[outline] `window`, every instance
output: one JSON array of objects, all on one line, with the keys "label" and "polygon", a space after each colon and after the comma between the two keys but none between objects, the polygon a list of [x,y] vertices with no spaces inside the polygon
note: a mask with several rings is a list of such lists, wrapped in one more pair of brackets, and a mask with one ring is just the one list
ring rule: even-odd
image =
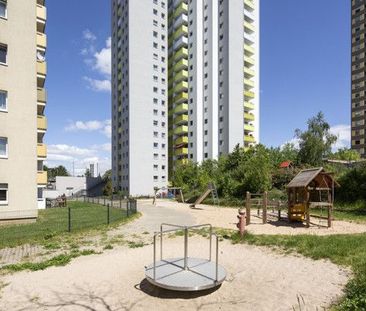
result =
[{"label": "window", "polygon": [[0,89],[0,111],[7,111],[7,92],[5,91],[1,91]]},{"label": "window", "polygon": [[8,203],[8,184],[0,184],[0,205],[7,205]]},{"label": "window", "polygon": [[0,63],[7,64],[7,46],[5,45],[1,45],[0,43]]},{"label": "window", "polygon": [[0,17],[5,18],[7,18],[7,6],[6,1],[2,0],[0,0]]},{"label": "window", "polygon": [[0,158],[7,158],[8,156],[8,139],[3,137],[0,137]]}]

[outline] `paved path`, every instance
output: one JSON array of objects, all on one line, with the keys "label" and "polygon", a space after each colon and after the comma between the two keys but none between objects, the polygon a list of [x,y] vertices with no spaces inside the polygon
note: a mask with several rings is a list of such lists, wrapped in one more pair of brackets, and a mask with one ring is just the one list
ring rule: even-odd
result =
[{"label": "paved path", "polygon": [[148,200],[138,201],[138,211],[142,213],[142,217],[135,221],[127,225],[123,226],[123,230],[127,231],[133,230],[134,233],[140,233],[147,232],[152,233],[160,230],[160,223],[167,223],[181,225],[192,225],[196,224],[194,217],[185,210],[178,207],[172,207],[156,206],[152,205]]}]

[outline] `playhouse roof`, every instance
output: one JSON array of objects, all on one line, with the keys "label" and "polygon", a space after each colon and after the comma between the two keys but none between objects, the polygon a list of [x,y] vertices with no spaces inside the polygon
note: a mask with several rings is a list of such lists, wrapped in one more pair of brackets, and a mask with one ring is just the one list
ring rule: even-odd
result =
[{"label": "playhouse roof", "polygon": [[291,166],[292,165],[292,161],[285,161],[280,164],[280,168],[287,168]]},{"label": "playhouse roof", "polygon": [[335,186],[339,186],[337,182],[336,183],[331,175],[331,174],[325,172],[325,170],[322,167],[318,168],[306,169],[299,172],[295,177],[287,186],[287,188],[300,188],[307,187],[314,181],[319,188],[331,188],[333,181]]}]

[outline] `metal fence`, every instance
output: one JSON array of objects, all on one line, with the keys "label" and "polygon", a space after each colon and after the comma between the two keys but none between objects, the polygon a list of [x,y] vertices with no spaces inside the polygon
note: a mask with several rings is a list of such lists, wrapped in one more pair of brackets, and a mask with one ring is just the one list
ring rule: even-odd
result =
[{"label": "metal fence", "polygon": [[126,199],[120,196],[111,196],[109,197],[105,196],[97,197],[79,196],[81,197],[77,197],[71,198],[71,200],[76,201],[101,205],[106,207],[115,208],[121,209],[126,211],[127,216],[129,216],[136,213],[137,211],[137,201],[134,199]]}]

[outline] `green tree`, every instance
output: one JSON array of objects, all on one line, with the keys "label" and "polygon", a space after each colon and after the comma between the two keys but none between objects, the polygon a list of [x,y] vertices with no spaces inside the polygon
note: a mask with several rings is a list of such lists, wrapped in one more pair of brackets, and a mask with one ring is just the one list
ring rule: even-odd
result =
[{"label": "green tree", "polygon": [[91,177],[91,172],[89,168],[86,168],[84,176],[87,177]]},{"label": "green tree", "polygon": [[337,151],[330,156],[331,159],[347,161],[357,161],[361,159],[360,154],[355,150],[350,149],[346,148],[342,148]]},{"label": "green tree", "polygon": [[312,166],[317,166],[322,165],[323,159],[328,157],[331,153],[331,149],[333,144],[337,141],[337,137],[330,133],[330,125],[326,121],[322,112],[319,112],[314,118],[309,119],[307,123],[308,127],[306,131],[302,131],[298,129],[294,132],[299,141],[299,145],[298,162],[301,164],[308,164]]},{"label": "green tree", "polygon": [[53,168],[50,168],[46,166],[44,166],[44,170],[48,172],[48,178],[51,179],[55,178],[57,176],[70,176],[70,175],[67,170],[64,166],[61,165]]},{"label": "green tree", "polygon": [[105,182],[105,184],[103,188],[103,195],[106,196],[111,196],[113,194],[113,190],[112,181],[111,179],[107,179]]}]

